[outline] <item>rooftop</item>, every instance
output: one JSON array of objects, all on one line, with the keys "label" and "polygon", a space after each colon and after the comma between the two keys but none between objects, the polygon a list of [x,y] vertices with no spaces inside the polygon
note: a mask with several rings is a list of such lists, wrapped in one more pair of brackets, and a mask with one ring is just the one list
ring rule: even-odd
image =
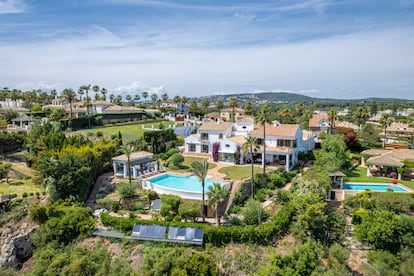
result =
[{"label": "rooftop", "polygon": [[224,131],[230,128],[231,127],[233,123],[229,122],[204,122],[199,128],[199,130],[207,131],[209,130],[220,131]]},{"label": "rooftop", "polygon": [[[299,125],[295,124],[279,124],[275,125],[271,124],[266,124],[266,136],[277,136],[290,137],[294,137],[299,129]],[[254,129],[255,130],[249,131],[249,135],[259,136],[263,136],[263,125],[256,125]]]}]

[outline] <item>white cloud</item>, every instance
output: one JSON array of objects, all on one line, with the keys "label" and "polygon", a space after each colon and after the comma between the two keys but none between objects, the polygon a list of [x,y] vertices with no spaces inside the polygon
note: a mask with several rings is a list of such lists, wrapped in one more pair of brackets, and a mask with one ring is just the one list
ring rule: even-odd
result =
[{"label": "white cloud", "polygon": [[[413,98],[414,80],[411,75],[414,70],[414,57],[411,52],[414,41],[414,31],[410,27],[380,31],[365,32],[310,41],[266,46],[216,48],[182,47],[175,45],[173,38],[168,45],[155,47],[151,45],[137,45],[127,38],[120,38],[103,30],[97,34],[87,33],[83,36],[39,43],[32,43],[0,45],[0,59],[9,66],[0,67],[0,84],[15,87],[22,80],[36,84],[41,80],[45,83],[52,83],[75,88],[86,83],[97,84],[108,89],[109,93],[119,92],[140,93],[144,90],[156,94],[168,93],[170,97],[176,95],[197,96],[215,93],[246,92],[256,89],[270,91],[279,88],[284,91],[302,91],[313,96],[342,98],[375,96]],[[124,46],[120,47],[96,47],[112,43]],[[355,87],[355,90],[348,89],[342,92],[341,87]]]},{"label": "white cloud", "polygon": [[22,13],[27,12],[28,5],[23,1],[21,0],[0,0],[0,14],[15,13]]}]

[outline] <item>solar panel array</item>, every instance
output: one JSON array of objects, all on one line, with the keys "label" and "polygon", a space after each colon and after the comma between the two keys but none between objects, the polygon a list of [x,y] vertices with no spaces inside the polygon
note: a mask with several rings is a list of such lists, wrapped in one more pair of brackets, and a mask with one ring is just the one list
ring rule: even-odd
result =
[{"label": "solar panel array", "polygon": [[134,237],[138,237],[142,239],[165,239],[166,230],[167,228],[166,226],[158,225],[145,225],[135,224],[133,228],[132,235]]},{"label": "solar panel array", "polygon": [[149,225],[135,224],[133,228],[131,236],[139,239],[150,240],[159,240],[184,243],[197,244],[201,245],[203,242],[204,228],[186,227],[178,227],[170,226],[168,232],[168,237],[169,238],[165,239],[167,227],[160,225]]},{"label": "solar panel array", "polygon": [[168,235],[168,239],[172,241],[185,241],[191,243],[202,243],[203,239],[204,229],[202,228],[182,227],[175,227],[171,226],[169,229]]}]

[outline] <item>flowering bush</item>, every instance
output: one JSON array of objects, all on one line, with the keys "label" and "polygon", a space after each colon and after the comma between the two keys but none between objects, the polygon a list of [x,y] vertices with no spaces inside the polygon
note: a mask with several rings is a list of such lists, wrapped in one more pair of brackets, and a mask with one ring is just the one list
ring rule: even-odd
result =
[{"label": "flowering bush", "polygon": [[390,173],[390,177],[394,179],[397,178],[397,173],[393,171],[393,172]]},{"label": "flowering bush", "polygon": [[370,172],[371,175],[374,176],[375,176],[377,171],[375,169],[371,169]]}]

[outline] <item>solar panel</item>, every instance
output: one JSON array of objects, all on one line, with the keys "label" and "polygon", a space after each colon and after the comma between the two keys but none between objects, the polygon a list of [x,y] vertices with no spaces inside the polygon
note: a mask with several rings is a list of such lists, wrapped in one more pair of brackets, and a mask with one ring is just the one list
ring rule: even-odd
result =
[{"label": "solar panel", "polygon": [[194,228],[196,229],[195,231],[195,235],[194,240],[198,241],[202,241],[203,240],[204,228]]},{"label": "solar panel", "polygon": [[190,241],[194,239],[195,232],[195,228],[186,228],[186,232],[185,239],[186,241]]},{"label": "solar panel", "polygon": [[176,239],[180,239],[184,240],[186,235],[186,228],[182,227],[181,226],[178,230],[177,234]]},{"label": "solar panel", "polygon": [[132,234],[130,235],[135,236],[140,236],[140,226],[142,225],[136,224],[135,223],[132,231]]},{"label": "solar panel", "polygon": [[168,239],[176,239],[179,227],[175,227],[171,226],[170,225],[168,235]]},{"label": "solar panel", "polygon": [[151,225],[151,232],[150,230],[151,236],[152,238],[163,239],[165,238],[166,230],[166,226],[156,225]]}]

